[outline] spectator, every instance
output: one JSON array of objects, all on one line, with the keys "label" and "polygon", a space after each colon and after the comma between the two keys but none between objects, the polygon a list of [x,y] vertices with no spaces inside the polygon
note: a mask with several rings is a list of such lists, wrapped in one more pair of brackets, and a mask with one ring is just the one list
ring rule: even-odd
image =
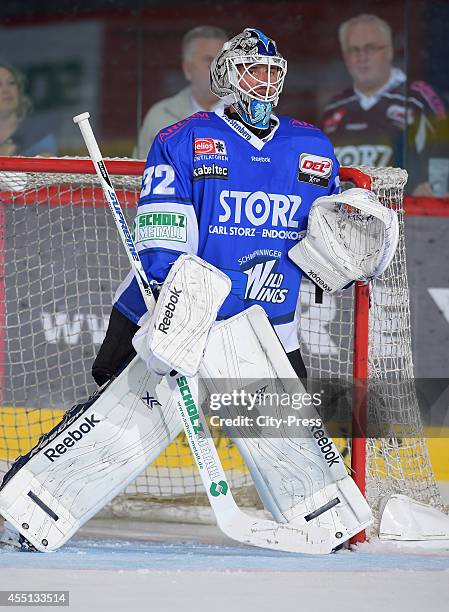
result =
[{"label": "spectator", "polygon": [[334,97],[325,108],[322,123],[324,132],[332,137],[338,159],[342,165],[403,166],[406,158],[409,172],[408,190],[415,195],[433,195],[428,175],[435,175],[431,157],[437,131],[436,126],[447,120],[444,102],[429,84],[424,81],[414,81],[407,85],[405,72],[393,66],[393,48],[391,28],[388,23],[374,15],[362,14],[341,23],[339,30],[339,39],[346,66],[353,80],[353,86]]},{"label": "spectator", "polygon": [[20,72],[11,66],[0,62],[0,156],[33,156],[38,155],[47,156],[56,155],[57,151],[56,142],[54,136],[46,131],[34,117],[28,115],[31,108],[31,103],[24,91],[24,79]]},{"label": "spectator", "polygon": [[175,95],[157,102],[148,112],[139,133],[137,146],[134,150],[134,157],[145,159],[156,135],[162,128],[181,120],[200,110],[211,111],[224,108],[223,102],[211,93],[209,70],[211,62],[220,50],[227,39],[227,35],[222,29],[212,26],[199,26],[188,31],[184,36],[182,42],[182,66],[185,77],[190,84]]}]

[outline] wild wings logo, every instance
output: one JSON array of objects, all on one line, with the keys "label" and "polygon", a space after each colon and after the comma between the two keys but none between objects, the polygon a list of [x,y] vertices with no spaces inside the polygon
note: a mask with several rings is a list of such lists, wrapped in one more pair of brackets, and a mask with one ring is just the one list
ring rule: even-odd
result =
[{"label": "wild wings logo", "polygon": [[280,304],[286,300],[288,293],[288,289],[283,286],[284,278],[284,274],[278,272],[279,259],[258,259],[252,261],[250,266],[240,271],[230,270],[225,271],[232,281],[232,286],[231,293],[246,301],[248,300]]}]

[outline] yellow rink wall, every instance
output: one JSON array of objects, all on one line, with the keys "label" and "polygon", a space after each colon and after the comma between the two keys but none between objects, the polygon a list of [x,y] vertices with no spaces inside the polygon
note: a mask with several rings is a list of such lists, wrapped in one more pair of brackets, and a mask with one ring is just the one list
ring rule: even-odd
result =
[{"label": "yellow rink wall", "polygon": [[[62,418],[64,411],[60,410],[2,407],[0,411],[0,460],[12,461],[20,454],[24,455],[36,444],[40,436],[54,427]],[[427,427],[425,431],[427,442],[433,469],[437,480],[442,481],[449,481],[449,428]],[[194,462],[187,441],[182,433],[153,464],[153,467],[182,467],[191,468]],[[236,446],[223,436],[216,444],[225,469],[246,470]],[[346,441],[342,439],[335,439],[337,446],[343,451],[346,445]]]}]

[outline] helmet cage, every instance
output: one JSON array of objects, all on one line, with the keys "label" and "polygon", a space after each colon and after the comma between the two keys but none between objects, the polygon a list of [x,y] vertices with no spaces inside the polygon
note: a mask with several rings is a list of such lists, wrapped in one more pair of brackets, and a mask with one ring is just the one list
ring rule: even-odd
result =
[{"label": "helmet cage", "polygon": [[[249,125],[262,129],[268,128],[271,114],[273,109],[277,104],[283,85],[286,73],[286,61],[281,57],[251,56],[227,57],[226,66],[230,86],[234,95],[236,109],[243,121]],[[266,79],[261,79],[252,73],[252,69],[260,65],[267,65],[267,72]],[[274,76],[271,72],[275,68]]]},{"label": "helmet cage", "polygon": [[[286,60],[280,57],[258,56],[250,55],[252,56],[227,57],[226,62],[229,82],[235,93],[238,92],[238,98],[242,94],[246,97],[267,102],[272,102],[275,107],[281,94],[286,73]],[[259,65],[267,65],[267,79],[262,80],[250,72]],[[274,67],[275,71],[274,77],[271,73]],[[241,85],[246,84],[246,88]]]}]

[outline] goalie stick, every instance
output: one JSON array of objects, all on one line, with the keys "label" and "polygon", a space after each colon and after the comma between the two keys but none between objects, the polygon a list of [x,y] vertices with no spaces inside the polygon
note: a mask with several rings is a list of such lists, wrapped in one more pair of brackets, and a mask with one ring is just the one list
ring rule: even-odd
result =
[{"label": "goalie stick", "polygon": [[[173,380],[176,402],[188,441],[219,528],[233,540],[260,547],[291,552],[315,554],[326,554],[332,552],[333,540],[328,529],[312,525],[300,525],[280,524],[274,521],[250,516],[241,511],[233,497],[223,468],[200,406],[194,401],[197,395],[197,380],[178,374]],[[153,311],[155,303],[150,284],[147,278],[130,232],[89,122],[90,113],[84,113],[73,118],[80,129],[113,216],[149,313]]]}]

